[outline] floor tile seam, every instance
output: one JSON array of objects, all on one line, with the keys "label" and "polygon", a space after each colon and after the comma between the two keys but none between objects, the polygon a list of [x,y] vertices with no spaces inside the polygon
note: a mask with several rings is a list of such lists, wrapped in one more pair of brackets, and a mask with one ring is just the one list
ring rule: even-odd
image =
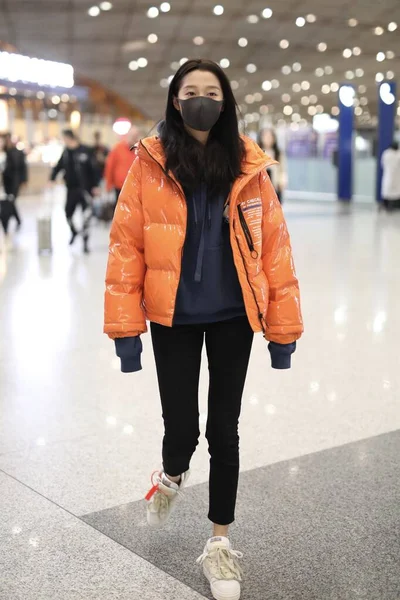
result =
[{"label": "floor tile seam", "polygon": [[[261,466],[241,470],[240,475],[255,473],[261,469],[265,469],[272,466],[281,465],[304,458],[316,455],[333,450],[370,440],[383,436],[398,432],[400,433],[400,429],[396,428],[396,429],[381,433],[365,438],[358,439],[353,441],[323,449],[292,457],[291,458],[265,464]],[[139,502],[142,500],[140,499],[129,502],[125,502],[109,507],[83,514],[81,518],[100,513],[105,511],[117,509],[133,502]],[[207,484],[208,482],[208,476],[205,481],[201,481],[195,484],[188,484],[186,488],[188,491]]]},{"label": "floor tile seam", "polygon": [[111,541],[118,546],[125,549],[132,555],[157,569],[158,571],[167,575],[188,589],[190,589],[206,600],[206,597],[202,596],[196,589],[188,585],[179,579],[175,577],[152,562],[135,552],[124,544],[103,532],[93,525],[85,521],[83,517],[77,515],[68,509],[62,506],[56,502],[17,478],[0,468],[0,473],[20,484],[33,493],[49,502],[81,523],[90,528]]}]

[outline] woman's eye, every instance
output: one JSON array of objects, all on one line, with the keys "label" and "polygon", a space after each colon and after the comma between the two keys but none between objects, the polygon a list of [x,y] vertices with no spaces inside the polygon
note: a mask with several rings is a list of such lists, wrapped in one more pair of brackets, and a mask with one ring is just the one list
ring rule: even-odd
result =
[{"label": "woman's eye", "polygon": [[193,96],[196,94],[193,92],[188,92],[187,91],[186,96]]},{"label": "woman's eye", "polygon": [[214,92],[212,92],[208,94],[210,97],[216,97],[218,94]]}]

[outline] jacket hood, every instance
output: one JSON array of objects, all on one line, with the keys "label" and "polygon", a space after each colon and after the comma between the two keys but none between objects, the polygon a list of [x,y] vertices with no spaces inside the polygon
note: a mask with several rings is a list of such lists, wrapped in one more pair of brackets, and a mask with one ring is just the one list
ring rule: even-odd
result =
[{"label": "jacket hood", "polygon": [[[263,150],[250,138],[242,135],[241,137],[245,146],[245,155],[242,164],[242,170],[244,175],[255,175],[270,166],[278,162],[265,154]],[[153,159],[165,169],[166,159],[163,147],[160,138],[156,136],[145,138],[139,142],[138,152],[138,156],[142,159],[146,161]],[[158,132],[162,126],[162,121],[158,127]]]}]

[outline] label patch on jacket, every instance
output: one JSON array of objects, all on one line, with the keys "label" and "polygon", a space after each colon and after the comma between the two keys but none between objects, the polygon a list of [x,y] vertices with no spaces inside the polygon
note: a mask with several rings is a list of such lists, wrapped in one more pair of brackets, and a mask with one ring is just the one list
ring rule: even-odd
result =
[{"label": "label patch on jacket", "polygon": [[240,203],[241,210],[246,220],[247,224],[250,229],[254,244],[256,246],[260,247],[262,242],[262,212],[263,208],[261,198],[257,197],[245,201]]}]

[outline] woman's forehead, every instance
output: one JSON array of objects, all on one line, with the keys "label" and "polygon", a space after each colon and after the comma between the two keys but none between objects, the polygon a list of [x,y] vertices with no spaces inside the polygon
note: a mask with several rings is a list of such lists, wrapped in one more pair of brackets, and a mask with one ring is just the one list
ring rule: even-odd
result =
[{"label": "woman's forehead", "polygon": [[217,77],[212,73],[208,71],[196,70],[187,74],[183,79],[181,87],[189,86],[204,87],[217,87],[218,89],[222,89],[220,83]]}]

